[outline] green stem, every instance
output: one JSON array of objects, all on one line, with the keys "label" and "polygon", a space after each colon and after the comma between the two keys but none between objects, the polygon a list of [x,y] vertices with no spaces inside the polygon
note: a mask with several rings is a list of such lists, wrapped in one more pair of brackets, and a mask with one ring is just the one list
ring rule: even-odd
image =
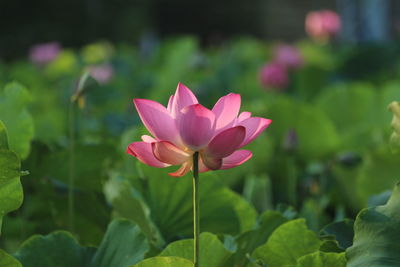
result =
[{"label": "green stem", "polygon": [[193,156],[193,205],[194,227],[194,265],[195,267],[199,267],[200,257],[199,253],[200,249],[200,242],[199,238],[200,232],[200,221],[199,206],[200,202],[199,195],[199,178],[198,161],[199,153],[195,152]]},{"label": "green stem", "polygon": [[70,231],[74,233],[74,191],[75,169],[75,109],[75,103],[71,102],[69,105],[69,162],[69,166],[68,189],[68,226]]}]

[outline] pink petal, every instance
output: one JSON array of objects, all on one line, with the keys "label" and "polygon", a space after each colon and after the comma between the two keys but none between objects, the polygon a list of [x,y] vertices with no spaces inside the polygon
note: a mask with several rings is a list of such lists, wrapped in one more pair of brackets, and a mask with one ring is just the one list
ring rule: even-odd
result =
[{"label": "pink petal", "polygon": [[200,158],[199,156],[199,172],[202,173],[206,172],[210,170],[204,163],[201,156]]},{"label": "pink petal", "polygon": [[214,106],[212,110],[215,115],[216,119],[216,132],[219,132],[229,127],[232,127],[239,112],[241,103],[241,96],[238,94],[231,93],[227,95],[222,97],[218,101]]},{"label": "pink petal", "polygon": [[180,134],[184,143],[193,150],[196,151],[207,145],[214,134],[215,124],[215,117],[213,112],[203,106],[199,104],[195,104],[187,107],[183,109],[178,124]]},{"label": "pink petal", "polygon": [[156,158],[162,162],[167,163],[173,165],[180,165],[189,160],[191,156],[190,154],[182,150],[171,143],[167,141],[161,141],[159,142],[153,142],[152,145],[153,153]]},{"label": "pink petal", "polygon": [[217,159],[221,159],[226,157],[234,152],[239,146],[243,141],[246,135],[246,128],[242,126],[235,126],[237,127],[230,128],[216,135],[208,145],[205,151],[206,155]]},{"label": "pink petal", "polygon": [[242,164],[248,160],[252,157],[252,152],[248,150],[238,150],[229,156],[223,159],[221,169],[229,169],[238,166]]},{"label": "pink petal", "polygon": [[180,83],[179,82],[175,93],[172,99],[171,108],[171,113],[174,118],[177,118],[180,114],[182,109],[186,107],[191,105],[198,104],[198,101],[196,97],[191,91],[191,90],[184,85]]},{"label": "pink petal", "polygon": [[129,145],[126,152],[131,155],[137,158],[142,162],[150,166],[154,167],[161,168],[169,166],[170,165],[159,161],[154,155],[152,149],[152,145],[151,143],[143,142],[134,142]]},{"label": "pink petal", "polygon": [[238,123],[238,126],[244,126],[246,129],[246,135],[240,147],[242,147],[246,145],[252,141],[264,130],[271,124],[272,120],[258,117],[252,117],[247,119],[246,119]]},{"label": "pink petal", "polygon": [[143,99],[134,99],[134,103],[137,110],[142,121],[151,134],[159,140],[172,141],[170,142],[179,143],[180,139],[175,120],[171,116],[166,109],[166,108],[159,103],[154,101]]},{"label": "pink petal", "polygon": [[192,164],[191,162],[185,162],[176,172],[170,173],[168,174],[171,176],[176,177],[180,177],[185,175],[191,170]]},{"label": "pink petal", "polygon": [[167,110],[171,115],[173,102],[174,97],[172,94],[169,99],[167,107]]},{"label": "pink petal", "polygon": [[156,142],[158,141],[154,138],[148,135],[142,135],[141,137],[142,141],[149,143]]},{"label": "pink petal", "polygon": [[222,159],[220,159],[209,157],[203,154],[201,154],[201,159],[205,166],[210,169],[213,170],[217,170],[221,168],[222,164]]},{"label": "pink petal", "polygon": [[241,112],[237,119],[237,122],[240,122],[246,119],[250,118],[252,113],[250,112],[248,112],[244,111],[246,112]]}]

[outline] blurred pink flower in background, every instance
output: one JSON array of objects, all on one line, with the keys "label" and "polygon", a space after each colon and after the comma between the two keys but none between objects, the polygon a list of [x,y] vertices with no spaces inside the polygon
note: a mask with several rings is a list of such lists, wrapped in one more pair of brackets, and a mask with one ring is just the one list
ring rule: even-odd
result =
[{"label": "blurred pink flower in background", "polygon": [[298,68],[303,65],[303,58],[299,50],[294,46],[286,44],[282,44],[277,46],[274,50],[274,54],[275,62],[280,64],[288,68],[292,68],[294,69]]},{"label": "blurred pink flower in background", "polygon": [[51,62],[56,59],[59,54],[61,50],[61,45],[57,42],[50,42],[48,43],[44,43],[35,45],[30,49],[29,54],[29,58],[32,63],[39,65],[43,65]]},{"label": "blurred pink flower in background", "polygon": [[104,65],[93,66],[89,67],[90,74],[97,82],[101,84],[105,84],[109,82],[112,77],[114,72],[113,67],[109,64],[102,64]]},{"label": "blurred pink flower in background", "polygon": [[341,27],[341,20],[339,16],[336,12],[329,10],[323,10],[317,11],[309,12],[306,17],[305,24],[305,29],[308,34],[314,39],[318,41],[325,42],[329,41],[333,37],[340,31]]},{"label": "blurred pink flower in background", "polygon": [[279,89],[284,88],[287,86],[289,81],[288,78],[287,68],[281,64],[274,62],[265,65],[261,68],[260,73],[260,78],[262,85],[266,88],[275,88]]}]

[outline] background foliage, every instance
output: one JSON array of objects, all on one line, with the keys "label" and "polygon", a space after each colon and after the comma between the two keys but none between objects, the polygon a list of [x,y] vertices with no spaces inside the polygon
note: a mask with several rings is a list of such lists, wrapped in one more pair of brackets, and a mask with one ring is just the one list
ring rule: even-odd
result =
[{"label": "background foliage", "polygon": [[[127,145],[136,140],[145,132],[133,107],[131,98],[148,98],[166,103],[178,81],[185,83],[197,94],[204,105],[210,107],[219,97],[232,91],[242,95],[243,109],[273,120],[271,127],[248,147],[255,153],[251,161],[235,169],[201,174],[201,240],[202,266],[341,266],[393,266],[389,262],[399,263],[396,233],[399,223],[398,190],[396,186],[388,203],[384,206],[398,180],[400,157],[391,153],[388,143],[392,132],[390,126],[393,115],[387,108],[388,104],[400,98],[398,63],[386,68],[371,59],[370,47],[323,45],[304,40],[296,43],[304,57],[305,66],[290,73],[290,84],[286,90],[263,89],[258,77],[259,68],[272,57],[273,44],[250,38],[236,39],[219,47],[201,48],[196,37],[182,37],[153,44],[150,50],[128,45],[113,46],[105,42],[94,43],[77,50],[64,49],[52,63],[38,66],[23,59],[0,65],[0,201],[0,215],[3,221],[1,236],[0,266],[90,266],[192,266],[192,213],[190,176],[175,179],[167,176],[169,169],[156,169],[145,166],[124,153]],[[113,76],[108,82],[95,84],[92,77],[84,76],[78,84],[78,79],[88,67],[107,63],[113,67]],[[369,246],[375,239],[386,248],[371,256]],[[357,61],[370,59],[374,68],[364,69]],[[394,62],[398,62],[398,54],[388,51]],[[360,67],[349,69],[352,63]],[[69,191],[73,179],[73,190]]]}]

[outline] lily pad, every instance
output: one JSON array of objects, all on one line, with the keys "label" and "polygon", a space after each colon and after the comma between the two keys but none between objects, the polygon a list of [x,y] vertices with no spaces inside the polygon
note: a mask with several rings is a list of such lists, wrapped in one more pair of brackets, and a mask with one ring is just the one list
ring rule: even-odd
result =
[{"label": "lily pad", "polygon": [[20,158],[24,159],[28,156],[30,149],[30,144],[31,140],[34,136],[34,124],[31,116],[27,109],[27,104],[31,101],[31,97],[26,88],[19,84],[14,82],[6,85],[3,92],[0,92],[0,118],[6,126],[9,133],[9,145],[11,149],[17,153]]},{"label": "lily pad", "polygon": [[354,234],[353,225],[354,227],[354,221],[349,219],[345,219],[345,220],[329,224],[322,229],[320,233],[321,236],[332,236],[337,240],[339,244],[341,249],[346,249],[352,245]]},{"label": "lily pad", "polygon": [[158,267],[194,267],[194,264],[190,261],[189,260],[177,257],[154,257],[145,260],[131,267],[153,267],[157,266]]},{"label": "lily pad", "polygon": [[149,251],[149,245],[147,240],[135,223],[122,219],[111,222],[103,239],[98,249],[81,246],[77,241],[70,233],[63,231],[57,231],[45,236],[34,236],[24,242],[15,255],[16,258],[20,260],[24,267],[51,267],[55,266],[60,267],[81,267],[101,267],[103,266],[124,267],[132,265],[144,259],[145,254]]},{"label": "lily pad", "polygon": [[391,267],[400,266],[400,244],[399,240],[400,234],[400,182],[395,187],[387,204],[382,206],[368,208],[361,211],[357,216],[354,227],[355,234],[352,246],[346,250],[346,254],[348,261],[348,267]]},{"label": "lily pad", "polygon": [[346,260],[345,253],[327,253],[318,251],[311,254],[306,255],[298,259],[297,262],[296,267],[346,267]]},{"label": "lily pad", "polygon": [[20,161],[16,153],[8,149],[8,141],[7,132],[3,123],[0,121],[0,188],[0,234],[1,232],[1,225],[3,217],[6,213],[10,212],[19,208],[23,201],[23,191],[22,186],[20,182],[20,177],[22,173],[20,169],[21,165]]},{"label": "lily pad", "polygon": [[[204,232],[200,236],[200,267],[220,267],[224,265],[228,259],[232,256],[232,252],[227,250],[219,239],[214,235],[210,233]],[[160,256],[177,256],[183,258],[193,261],[194,248],[193,243],[193,239],[187,239],[185,240],[176,241],[170,244],[161,252]]]},{"label": "lily pad", "polygon": [[288,221],[280,212],[270,210],[265,212],[261,215],[259,219],[259,225],[256,229],[248,231],[240,235],[236,238],[236,242],[238,247],[235,253],[232,258],[233,263],[237,264],[239,266],[245,266],[248,261],[246,257],[247,254],[251,254],[256,248],[264,244],[268,239],[273,232],[277,228],[284,223]]},{"label": "lily pad", "polygon": [[[173,178],[167,175],[164,169],[157,169],[149,167],[143,165],[139,165],[142,173],[142,179],[136,179],[135,187],[151,212],[150,214],[151,222],[154,223],[162,234],[164,240],[169,241],[179,237],[191,237],[193,224],[192,185],[192,178],[188,175],[179,179]],[[220,182],[217,174],[209,172],[200,175],[200,223],[201,231],[210,232],[217,234],[228,234],[235,235],[251,229],[255,225],[257,214],[254,208],[244,199],[238,194],[229,189]],[[128,218],[132,217],[126,209],[122,209],[121,202],[116,209],[121,216]],[[142,207],[138,207],[137,214],[143,213]],[[132,206],[136,200],[131,199]]]},{"label": "lily pad", "polygon": [[0,267],[22,267],[21,263],[10,255],[4,251],[2,250],[0,250]]},{"label": "lily pad", "polygon": [[295,219],[297,220],[290,221],[280,226],[274,231],[265,244],[257,248],[253,253],[253,257],[261,260],[269,266],[272,267],[281,267],[287,265],[295,265],[298,259],[303,256],[319,250],[321,242],[315,233],[307,228],[306,223],[304,219]]}]

